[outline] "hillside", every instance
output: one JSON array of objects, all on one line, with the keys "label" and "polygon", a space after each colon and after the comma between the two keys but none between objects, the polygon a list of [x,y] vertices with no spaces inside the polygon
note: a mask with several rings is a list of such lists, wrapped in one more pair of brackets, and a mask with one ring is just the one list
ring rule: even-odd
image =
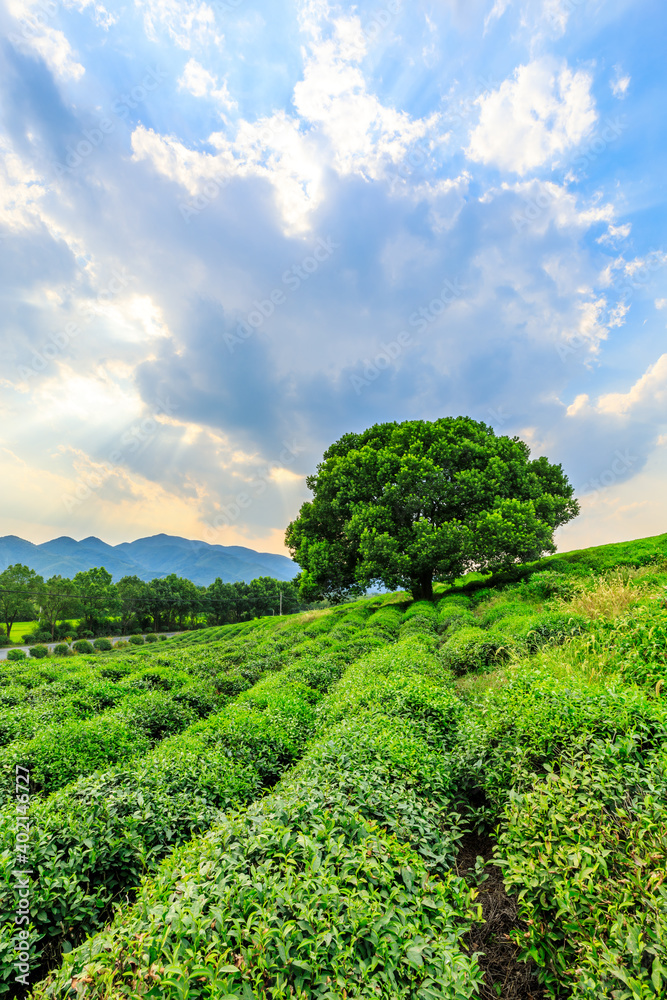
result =
[{"label": "hillside", "polygon": [[[223,997],[466,1000],[647,1000],[667,993],[667,906],[663,884],[667,850],[667,709],[662,691],[667,671],[666,536],[545,559],[512,582],[468,578],[427,603],[402,594],[378,595],[332,609],[190,632],[172,640],[99,654],[16,662],[3,669],[0,703],[0,994],[44,1000]],[[15,769],[30,773],[32,841],[22,860],[16,856]],[[16,868],[31,867],[30,949],[15,950]],[[13,984],[22,953],[31,972],[31,991]]]},{"label": "hillside", "polygon": [[218,577],[225,582],[249,582],[262,576],[268,576],[281,580],[292,580],[299,568],[286,556],[269,553],[260,553],[245,547],[215,545],[164,534],[160,534],[126,543],[110,545],[93,536],[78,541],[65,536],[40,544],[34,544],[14,536],[0,537],[0,571],[15,563],[26,565],[46,578],[55,575],[71,578],[78,572],[103,565],[116,581],[127,575],[135,575],[147,581],[174,573],[200,585],[208,586]]}]

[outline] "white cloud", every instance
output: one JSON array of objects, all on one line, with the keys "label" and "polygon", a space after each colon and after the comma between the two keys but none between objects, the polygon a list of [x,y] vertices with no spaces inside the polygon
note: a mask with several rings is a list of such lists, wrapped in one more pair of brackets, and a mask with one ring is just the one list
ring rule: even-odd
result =
[{"label": "white cloud", "polygon": [[658,311],[664,309],[667,305],[667,299],[663,298],[659,298],[655,300],[655,307]]},{"label": "white cloud", "polygon": [[667,419],[667,353],[660,356],[634,384],[627,393],[610,393],[600,396],[597,403],[598,412],[622,416],[633,415],[658,420],[663,424]]},{"label": "white cloud", "polygon": [[544,57],[521,67],[496,90],[477,99],[481,117],[472,132],[466,154],[473,160],[522,174],[558,160],[563,153],[576,147],[591,130],[598,118],[591,92],[591,77],[583,71],[574,72],[565,65],[557,66],[553,60]]},{"label": "white cloud", "polygon": [[[189,150],[176,138],[160,136],[140,125],[131,137],[135,159],[150,159],[158,171],[183,185],[192,196],[198,194],[209,180],[226,176],[259,176],[272,184],[287,232],[298,233],[308,231],[310,215],[323,198],[322,182],[325,171],[333,167],[340,175],[355,174],[369,180],[386,176],[388,166],[402,162],[412,145],[435,129],[439,116],[413,120],[407,113],[384,105],[369,89],[359,63],[366,51],[367,42],[358,16],[336,18],[324,24],[329,7],[320,0],[308,0],[302,5],[300,23],[310,42],[305,51],[303,79],[294,86],[293,103],[297,113],[294,117],[280,111],[254,122],[239,120],[233,138],[226,132],[214,132],[207,141],[218,151],[215,155]],[[197,96],[216,95],[214,76],[193,59],[188,63],[179,83]]]},{"label": "white cloud", "polygon": [[566,414],[567,416],[572,417],[578,416],[589,409],[589,398],[588,394],[578,394],[571,405],[567,407]]},{"label": "white cloud", "polygon": [[226,80],[220,87],[216,78],[209,72],[195,59],[191,58],[186,65],[178,82],[179,88],[188,91],[197,98],[203,98],[209,96],[215,99],[225,108],[231,110],[237,107],[236,102],[231,98]]},{"label": "white cloud", "polygon": [[507,9],[510,3],[510,0],[495,0],[492,8],[486,17],[484,22],[485,32],[491,22],[501,18]]},{"label": "white cloud", "polygon": [[36,53],[41,57],[56,77],[64,81],[81,79],[85,71],[83,65],[76,61],[70,44],[64,33],[47,22],[54,16],[48,8],[43,11],[35,0],[9,0],[8,7],[9,12],[19,23],[16,32],[10,32],[9,37],[10,42],[22,51]]},{"label": "white cloud", "polygon": [[624,99],[627,93],[631,80],[629,75],[622,75],[621,66],[614,66],[615,76],[610,82],[610,87],[613,95],[617,98]]},{"label": "white cloud", "polygon": [[631,223],[626,223],[618,226],[610,224],[606,233],[597,238],[597,242],[601,244],[607,244],[612,245],[629,237],[631,230]]},{"label": "white cloud", "polygon": [[144,27],[148,38],[152,41],[158,41],[160,32],[165,30],[171,39],[181,48],[188,51],[195,45],[210,43],[217,45],[221,44],[222,38],[217,31],[215,13],[210,5],[199,0],[137,0],[137,4],[144,12]]}]

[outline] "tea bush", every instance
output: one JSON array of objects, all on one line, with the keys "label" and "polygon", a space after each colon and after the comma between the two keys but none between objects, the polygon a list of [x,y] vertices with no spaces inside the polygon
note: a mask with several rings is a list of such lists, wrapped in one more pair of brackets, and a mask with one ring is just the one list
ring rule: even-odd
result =
[{"label": "tea bush", "polygon": [[20,649],[10,649],[7,654],[6,660],[15,662],[17,661],[24,660],[27,658],[25,650]]},{"label": "tea bush", "polygon": [[132,634],[129,638],[129,643],[133,645],[143,645],[145,641],[143,635],[139,634]]},{"label": "tea bush", "polygon": [[72,643],[72,648],[76,653],[85,654],[90,654],[94,652],[94,647],[88,640],[84,639],[79,639]]},{"label": "tea bush", "polygon": [[667,757],[663,750],[646,754],[642,749],[641,738],[633,734],[607,742],[593,741],[552,770],[530,790],[513,796],[506,810],[497,863],[503,866],[506,884],[518,894],[520,914],[527,928],[516,933],[524,955],[533,958],[544,971],[543,980],[555,990],[565,988],[575,1000],[606,1000],[609,996],[625,1000],[647,1000],[667,993],[667,893],[664,887],[664,860],[667,853]]},{"label": "tea bush", "polygon": [[[165,998],[179,997],[179,984],[188,981],[191,997],[265,994],[334,997],[355,982],[367,995],[474,998],[482,978],[476,959],[462,950],[460,938],[479,915],[469,886],[450,871],[462,833],[460,819],[453,809],[445,756],[431,741],[434,731],[424,705],[440,704],[442,667],[419,648],[411,660],[409,638],[402,650],[377,652],[346,674],[317,711],[321,721],[334,719],[343,699],[352,715],[335,725],[308,754],[293,776],[249,810],[224,817],[210,834],[176,851],[145,885],[134,908],[119,915],[112,927],[65,958],[63,968],[37,996],[65,997],[73,980],[89,982],[92,997],[133,995],[150,967],[156,991]],[[389,716],[373,702],[372,692],[383,678],[393,693],[384,700]],[[421,696],[405,700],[403,680],[421,681]],[[205,971],[197,981],[189,974],[193,964]]]},{"label": "tea bush", "polygon": [[455,673],[459,674],[484,668],[507,658],[513,646],[506,637],[494,634],[477,626],[463,626],[447,638],[441,649],[442,662]]},{"label": "tea bush", "polygon": [[47,647],[43,645],[37,645],[31,647],[29,651],[31,657],[40,659],[49,656],[49,651]]},{"label": "tea bush", "polygon": [[66,656],[71,655],[71,651],[69,645],[65,643],[60,643],[55,646],[53,650],[53,656]]},{"label": "tea bush", "polygon": [[107,638],[99,638],[94,640],[93,645],[96,650],[101,651],[108,651],[112,649],[113,645],[111,641]]}]

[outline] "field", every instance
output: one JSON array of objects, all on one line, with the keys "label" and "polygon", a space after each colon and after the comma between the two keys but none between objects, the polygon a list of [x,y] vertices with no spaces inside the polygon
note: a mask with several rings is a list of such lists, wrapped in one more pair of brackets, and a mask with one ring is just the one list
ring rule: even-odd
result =
[{"label": "field", "polygon": [[35,624],[34,622],[15,622],[12,627],[10,636],[9,637],[11,642],[16,643],[22,643],[24,635],[30,634],[34,630]]},{"label": "field", "polygon": [[[437,594],[436,602],[412,602],[405,593],[364,599],[333,609],[190,632],[154,646],[4,665],[0,676],[0,992],[5,997],[200,1000],[207,998],[522,998],[643,1000],[667,995],[667,693],[667,536],[548,558],[512,580],[472,578]],[[30,843],[17,845],[17,817],[27,813]],[[29,806],[16,782],[17,769],[30,775]],[[29,870],[29,897],[19,891],[23,869]]]}]

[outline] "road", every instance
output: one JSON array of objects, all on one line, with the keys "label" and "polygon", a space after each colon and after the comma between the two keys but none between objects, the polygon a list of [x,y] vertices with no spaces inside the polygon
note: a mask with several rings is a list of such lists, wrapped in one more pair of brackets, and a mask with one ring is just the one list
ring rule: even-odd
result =
[{"label": "road", "polygon": [[[4,647],[0,647],[0,660],[6,660],[8,651],[11,649],[23,649],[29,656],[29,651],[31,647],[27,645],[19,646],[13,645],[15,646]],[[60,642],[46,643],[38,643],[33,645],[46,645],[50,652],[56,647],[54,646],[61,644],[63,640],[58,641]],[[121,640],[126,641],[131,637],[127,636],[120,636],[116,637],[108,637],[113,644]],[[169,638],[183,633],[177,632],[173,633],[161,633]]]}]

